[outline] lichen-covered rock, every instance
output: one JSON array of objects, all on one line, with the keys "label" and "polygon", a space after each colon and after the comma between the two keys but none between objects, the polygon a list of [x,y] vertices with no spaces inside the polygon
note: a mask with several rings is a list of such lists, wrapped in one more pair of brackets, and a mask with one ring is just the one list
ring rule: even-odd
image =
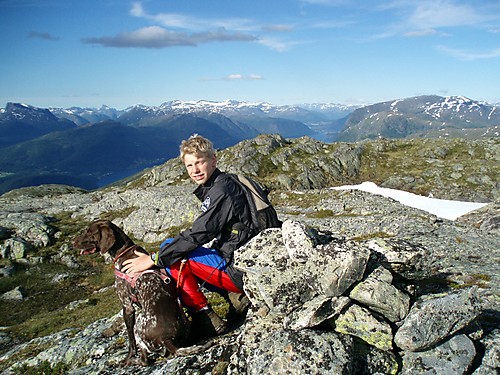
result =
[{"label": "lichen-covered rock", "polygon": [[285,317],[283,323],[284,327],[294,330],[298,330],[317,326],[326,320],[338,315],[350,302],[350,298],[341,296],[335,297],[318,296],[309,301],[305,302],[303,306],[295,310]]},{"label": "lichen-covered rock", "polygon": [[317,332],[308,330],[294,331],[279,329],[269,332],[261,332],[259,341],[249,348],[243,344],[234,356],[240,357],[240,368],[235,368],[228,374],[240,374],[245,373],[250,375],[273,374],[280,374],[301,375],[306,373],[323,374],[351,374],[352,364],[351,354],[352,342],[348,337],[343,337],[333,332]]},{"label": "lichen-covered rock", "polygon": [[405,352],[403,355],[403,365],[401,375],[407,375],[430,374],[451,374],[462,375],[467,374],[472,365],[476,352],[473,342],[466,335],[459,335],[451,338],[447,341],[427,351],[419,352]]},{"label": "lichen-covered rock", "polygon": [[389,324],[376,318],[366,309],[357,305],[353,304],[337,318],[329,320],[329,322],[334,328],[336,332],[342,333],[358,337],[369,344],[379,349],[386,351],[392,349],[393,345],[392,346],[393,337],[392,330]]},{"label": "lichen-covered rock", "polygon": [[485,349],[485,352],[481,362],[481,366],[472,374],[475,375],[483,375],[498,374],[500,371],[500,329],[496,329],[492,332],[481,340],[480,340]]},{"label": "lichen-covered rock", "polygon": [[419,301],[413,306],[395,336],[395,342],[398,347],[407,351],[419,351],[427,349],[452,335],[472,321],[479,314],[480,302],[477,295],[477,288],[470,288],[459,293],[436,296],[426,298]]},{"label": "lichen-covered rock", "polygon": [[283,242],[281,229],[269,229],[257,236],[235,254],[235,260],[238,267],[244,271],[245,288],[253,304],[258,306],[264,304],[269,308],[271,313],[287,315],[317,296],[338,297],[357,281],[362,278],[369,256],[369,251],[353,242],[346,242],[315,247],[305,262],[297,263],[290,258]]},{"label": "lichen-covered rock", "polygon": [[[480,375],[498,372],[499,336],[490,326],[498,327],[499,289],[499,243],[496,205],[466,221],[450,221],[401,204],[394,200],[362,191],[336,191],[327,187],[345,183],[363,167],[362,159],[370,146],[342,144],[327,145],[308,139],[286,140],[278,136],[262,136],[220,154],[219,162],[222,170],[262,177],[270,186],[287,188],[278,192],[278,213],[285,224],[283,228],[266,230],[235,253],[236,266],[245,272],[245,290],[253,304],[245,320],[237,329],[210,341],[211,346],[194,355],[160,358],[150,367],[120,367],[119,363],[126,355],[126,335],[120,313],[114,321],[118,328],[110,329],[110,322],[96,322],[81,330],[69,330],[17,346],[17,337],[0,337],[0,345],[12,345],[0,358],[0,370],[7,375],[12,364],[37,366],[45,360],[52,364],[66,363],[70,375],[97,374],[235,374],[297,371],[315,373],[390,374],[401,373],[402,354],[406,363],[404,371],[417,371],[422,363],[428,373],[459,373],[474,356],[472,368]],[[134,238],[142,242],[157,242],[187,226],[199,214],[199,203],[191,193],[194,188],[180,160],[176,159],[149,171],[140,181],[90,192],[51,187],[14,192],[0,196],[0,227],[9,228],[9,237],[19,237],[34,245],[28,261],[6,260],[16,269],[37,267],[36,262],[57,262],[65,265],[65,271],[51,278],[55,288],[65,283],[56,283],[72,273],[79,259],[69,246],[64,219],[60,222],[52,218],[61,215],[82,223],[100,217],[110,218]],[[465,288],[470,285],[479,285],[477,292],[482,302],[480,315],[472,321],[462,300],[455,297],[450,286]],[[411,342],[414,336],[423,344],[438,341],[422,351],[401,350],[392,343],[391,335],[401,325],[399,334]],[[425,181],[421,176],[382,177],[378,182],[401,183],[417,192]],[[450,349],[456,334],[465,332],[474,342],[479,353]],[[448,196],[464,187],[442,185],[444,174],[436,173],[434,160],[433,171],[421,175],[439,180],[439,191]],[[405,314],[408,299],[403,290],[419,301],[413,311],[421,320],[400,320]],[[418,306],[428,300],[432,290],[432,299],[443,298],[443,305],[417,314]],[[462,196],[498,196],[498,189],[485,194],[473,189]],[[68,303],[67,308],[86,309],[86,299]],[[47,252],[37,248],[55,241],[56,245]],[[289,191],[301,187],[322,187],[316,190]],[[1,277],[10,277],[11,273],[5,266]],[[454,346],[471,347],[465,339]],[[392,142],[381,142],[389,148],[398,146]],[[344,333],[335,332],[335,326],[344,328]],[[449,151],[437,150],[437,158]],[[477,173],[472,179],[482,181]]]},{"label": "lichen-covered rock", "polygon": [[390,272],[383,267],[378,267],[364,280],[355,286],[350,293],[349,297],[367,306],[371,309],[379,313],[392,322],[397,322],[403,319],[408,313],[410,305],[410,297],[405,293],[401,291],[392,285],[392,276]]},{"label": "lichen-covered rock", "polygon": [[282,231],[283,241],[290,259],[301,263],[305,262],[314,250],[315,243],[314,238],[310,232],[309,232],[304,224],[297,221],[287,220],[282,224]]},{"label": "lichen-covered rock", "polygon": [[378,262],[386,268],[407,278],[411,279],[428,277],[433,265],[433,257],[428,249],[420,245],[396,239],[377,238],[367,242],[368,248],[372,251],[372,255],[376,258]]},{"label": "lichen-covered rock", "polygon": [[33,246],[22,238],[10,238],[4,241],[3,245],[0,245],[0,254],[2,258],[7,259],[19,260],[25,258],[29,250],[33,248]]},{"label": "lichen-covered rock", "polygon": [[10,228],[13,237],[21,238],[36,247],[45,247],[53,244],[55,231],[51,224],[51,218],[43,214],[32,212],[8,212],[0,211],[0,225],[5,227]]},{"label": "lichen-covered rock", "polygon": [[15,301],[22,301],[24,298],[23,288],[19,286],[11,290],[0,295],[0,299],[4,300]]},{"label": "lichen-covered rock", "polygon": [[352,374],[361,374],[365,375],[377,374],[396,375],[400,368],[400,359],[396,354],[390,351],[381,350],[377,348],[367,344],[362,345],[364,342],[358,341],[355,343],[353,356],[354,362],[354,366]]}]

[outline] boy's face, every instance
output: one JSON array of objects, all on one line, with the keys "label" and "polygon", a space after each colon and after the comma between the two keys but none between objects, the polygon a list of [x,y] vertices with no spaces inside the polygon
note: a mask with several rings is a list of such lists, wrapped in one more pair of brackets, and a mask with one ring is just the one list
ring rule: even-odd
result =
[{"label": "boy's face", "polygon": [[184,157],[184,163],[188,173],[192,180],[199,185],[203,184],[209,179],[216,168],[217,163],[216,160],[216,156],[209,157],[204,155],[200,155],[186,154]]}]

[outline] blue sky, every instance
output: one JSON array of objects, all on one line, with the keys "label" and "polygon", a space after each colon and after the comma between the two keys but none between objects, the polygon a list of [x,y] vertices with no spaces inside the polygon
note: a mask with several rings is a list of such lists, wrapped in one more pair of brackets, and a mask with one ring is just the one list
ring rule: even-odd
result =
[{"label": "blue sky", "polygon": [[426,94],[467,96],[472,99],[500,103],[500,0],[365,0],[361,1],[335,0],[138,0],[0,0],[0,33],[2,40],[0,63],[0,107],[9,101],[26,103],[39,107],[99,107],[103,104],[121,109],[137,104],[157,105],[170,100],[221,100],[264,101],[277,105],[322,102],[352,104],[365,104]]}]

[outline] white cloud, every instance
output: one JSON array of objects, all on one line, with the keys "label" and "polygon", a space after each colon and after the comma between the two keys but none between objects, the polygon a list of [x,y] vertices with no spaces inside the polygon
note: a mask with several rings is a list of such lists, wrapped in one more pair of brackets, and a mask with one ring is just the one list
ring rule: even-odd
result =
[{"label": "white cloud", "polygon": [[151,14],[145,11],[141,2],[134,2],[129,13],[134,17],[143,18],[168,28],[175,28],[195,31],[224,28],[229,30],[248,31],[256,29],[254,21],[244,18],[234,18],[210,19],[200,18],[182,14],[174,13],[163,13]]},{"label": "white cloud", "polygon": [[274,25],[268,25],[262,26],[262,28],[261,29],[266,32],[288,32],[293,31],[293,27],[289,25],[280,24],[276,24]]},{"label": "white cloud", "polygon": [[457,49],[451,48],[444,46],[439,46],[438,49],[446,54],[465,61],[471,61],[487,59],[492,59],[500,57],[500,49],[494,49],[490,51],[482,52],[475,52],[462,49]]},{"label": "white cloud", "polygon": [[257,41],[257,43],[269,48],[278,52],[283,52],[288,50],[296,46],[301,44],[305,44],[305,42],[291,41],[285,41],[273,38],[265,37],[260,37]]},{"label": "white cloud", "polygon": [[249,75],[235,74],[231,74],[224,78],[224,80],[232,81],[239,80],[263,80],[263,76],[253,74]]},{"label": "white cloud", "polygon": [[464,4],[459,4],[453,1],[447,0],[428,0],[415,2],[416,6],[409,18],[409,23],[419,29],[428,29],[444,27],[449,27],[473,25],[477,25],[485,21],[488,17],[477,12],[477,7]]},{"label": "white cloud", "polygon": [[375,35],[374,39],[392,37],[396,35],[403,35],[408,37],[412,37],[436,35],[450,35],[442,29],[465,27],[471,27],[479,29],[494,29],[500,19],[499,7],[487,2],[480,2],[470,5],[465,2],[460,2],[456,0],[390,0],[378,3],[380,4],[374,9],[385,14],[389,12],[395,21],[386,25],[386,30]]},{"label": "white cloud", "polygon": [[438,32],[434,29],[432,28],[428,28],[430,29],[424,29],[416,31],[412,31],[404,33],[403,35],[409,37],[420,37],[434,35],[438,34]]}]

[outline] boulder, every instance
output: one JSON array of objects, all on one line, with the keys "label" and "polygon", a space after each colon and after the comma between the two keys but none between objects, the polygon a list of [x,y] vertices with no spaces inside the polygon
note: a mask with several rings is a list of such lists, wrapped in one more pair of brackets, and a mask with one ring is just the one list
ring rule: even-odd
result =
[{"label": "boulder", "polygon": [[10,238],[4,241],[3,245],[0,245],[0,250],[2,258],[9,259],[18,260],[26,258],[27,252],[33,248],[33,246],[22,238]]},{"label": "boulder", "polygon": [[337,318],[329,321],[336,331],[337,332],[358,337],[367,343],[379,349],[386,351],[390,350],[394,347],[392,343],[393,339],[392,329],[390,325],[382,319],[378,319],[367,309],[354,304],[352,304],[348,309]]},{"label": "boulder", "polygon": [[401,348],[408,351],[419,351],[427,349],[446,339],[464,327],[479,315],[480,301],[477,295],[477,288],[475,287],[457,293],[434,296],[434,295],[423,298],[413,305],[408,315],[403,322],[402,326],[398,330],[395,336],[395,343]]},{"label": "boulder", "polygon": [[463,375],[468,374],[476,354],[476,350],[472,341],[465,335],[458,335],[453,337],[441,344],[429,350],[421,352],[404,352],[403,357],[403,364],[401,374],[406,375],[429,374],[429,373],[438,374],[450,374]]},{"label": "boulder", "polygon": [[392,274],[381,265],[373,271],[368,277],[353,288],[349,295],[350,298],[359,302],[367,306],[372,310],[379,313],[392,322],[397,322],[403,319],[408,313],[410,305],[410,296],[404,292],[396,288],[392,283]]},{"label": "boulder", "polygon": [[1,299],[5,301],[22,301],[24,298],[23,288],[19,286],[7,292],[4,293],[0,296],[0,300]]}]

